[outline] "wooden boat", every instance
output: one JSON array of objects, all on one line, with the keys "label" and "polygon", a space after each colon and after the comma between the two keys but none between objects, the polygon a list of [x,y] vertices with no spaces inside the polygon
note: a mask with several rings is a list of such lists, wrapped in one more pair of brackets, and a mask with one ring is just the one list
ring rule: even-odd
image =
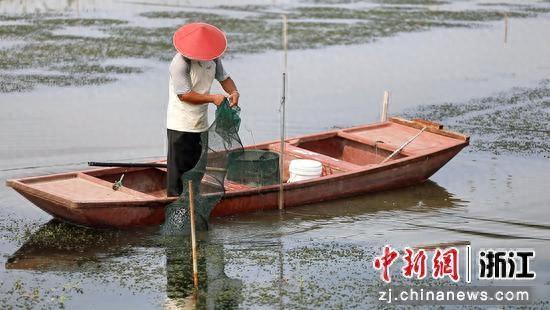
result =
[{"label": "wooden boat", "polygon": [[[442,125],[424,120],[407,120],[399,118],[391,118],[385,122],[331,131],[287,139],[285,145],[284,165],[287,172],[291,159],[303,158],[317,160],[323,164],[323,174],[320,178],[284,184],[285,207],[290,207],[417,184],[425,181],[469,143],[469,137],[458,133],[444,130]],[[56,218],[79,225],[100,228],[110,227],[125,228],[162,224],[165,206],[177,198],[166,196],[166,170],[162,168],[117,168],[96,169],[20,179],[8,180],[7,184],[33,203]],[[277,208],[279,185],[256,187],[225,181],[226,195],[213,211],[211,216],[226,216],[240,213]],[[248,147],[278,152],[280,148],[279,140]],[[111,186],[124,174],[124,186],[115,191]],[[417,137],[389,160],[382,162],[413,137]],[[286,173],[282,179],[289,179]]]}]

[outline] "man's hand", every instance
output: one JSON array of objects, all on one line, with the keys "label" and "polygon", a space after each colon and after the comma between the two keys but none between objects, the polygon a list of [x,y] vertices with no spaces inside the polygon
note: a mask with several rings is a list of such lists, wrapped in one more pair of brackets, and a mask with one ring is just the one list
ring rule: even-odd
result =
[{"label": "man's hand", "polygon": [[229,98],[231,107],[238,105],[239,101],[240,94],[239,94],[236,86],[233,80],[229,77],[228,78],[220,82],[221,85],[224,90],[225,91],[229,94],[230,94]]},{"label": "man's hand", "polygon": [[237,106],[239,101],[240,95],[238,91],[234,91],[229,97],[230,103],[230,107],[232,107]]},{"label": "man's hand", "polygon": [[225,95],[221,94],[215,94],[210,96],[212,96],[212,104],[213,102],[216,106],[220,106],[222,102],[223,102],[226,97]]}]

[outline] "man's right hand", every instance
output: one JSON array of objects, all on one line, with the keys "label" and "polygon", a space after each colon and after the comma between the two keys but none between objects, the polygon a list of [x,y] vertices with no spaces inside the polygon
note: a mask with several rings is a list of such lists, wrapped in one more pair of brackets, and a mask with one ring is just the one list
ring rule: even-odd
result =
[{"label": "man's right hand", "polygon": [[226,97],[225,95],[221,94],[215,94],[210,96],[212,96],[212,103],[213,103],[217,106],[221,105],[224,100]]}]

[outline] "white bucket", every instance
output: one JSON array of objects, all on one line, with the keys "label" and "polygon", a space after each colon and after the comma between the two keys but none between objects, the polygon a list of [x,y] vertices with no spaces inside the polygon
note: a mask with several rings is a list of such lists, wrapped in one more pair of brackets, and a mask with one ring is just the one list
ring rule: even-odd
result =
[{"label": "white bucket", "polygon": [[290,162],[289,170],[290,174],[290,179],[289,177],[288,183],[301,181],[320,177],[322,173],[322,165],[319,161],[304,159],[295,159]]}]

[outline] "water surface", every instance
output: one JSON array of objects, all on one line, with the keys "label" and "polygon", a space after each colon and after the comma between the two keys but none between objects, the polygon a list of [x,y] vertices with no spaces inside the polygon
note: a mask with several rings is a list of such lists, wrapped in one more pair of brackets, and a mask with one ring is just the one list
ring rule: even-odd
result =
[{"label": "water surface", "polygon": [[[129,33],[158,39],[139,52],[115,48],[118,54],[103,55],[101,48],[72,59],[61,51],[62,61],[53,63],[46,52],[32,62],[2,62],[2,92],[0,99],[0,180],[81,169],[91,160],[143,160],[164,155],[167,66],[171,51],[163,35],[185,20],[183,11],[224,16],[195,15],[225,23],[233,31],[234,50],[223,60],[242,92],[243,123],[241,135],[248,144],[278,137],[281,56],[279,49],[278,13],[289,12],[296,28],[311,32],[333,30],[334,35],[320,38],[310,35],[292,42],[289,61],[288,133],[294,135],[372,122],[378,119],[383,90],[391,90],[390,114],[426,117],[471,135],[472,144],[424,184],[388,192],[290,209],[285,213],[265,212],[212,220],[211,230],[201,236],[201,279],[205,279],[199,295],[199,305],[253,308],[361,307],[376,306],[374,291],[379,287],[378,274],[371,269],[372,258],[385,243],[399,247],[451,242],[469,242],[475,248],[532,248],[538,252],[533,267],[538,277],[531,284],[537,293],[536,307],[544,307],[550,283],[548,192],[548,136],[550,52],[550,19],[542,1],[397,1],[380,9],[391,13],[387,32],[369,32],[367,24],[379,16],[368,10],[380,8],[380,3],[355,1],[263,2],[239,1],[228,8],[223,1],[143,3],[108,1],[1,1],[2,24],[51,25],[38,36],[18,35],[15,28],[3,35],[2,51],[40,43],[46,36],[53,48],[69,40],[102,44],[109,38],[122,38]],[[90,231],[58,223],[5,186],[0,191],[0,305],[51,308],[156,308],[190,302],[190,263],[187,239],[163,239],[155,229],[130,231]],[[511,11],[509,36],[504,44],[504,21],[496,12]],[[411,25],[410,29],[394,21],[408,16]],[[354,25],[352,35],[342,35],[345,24]],[[252,24],[234,24],[249,15]]]}]

